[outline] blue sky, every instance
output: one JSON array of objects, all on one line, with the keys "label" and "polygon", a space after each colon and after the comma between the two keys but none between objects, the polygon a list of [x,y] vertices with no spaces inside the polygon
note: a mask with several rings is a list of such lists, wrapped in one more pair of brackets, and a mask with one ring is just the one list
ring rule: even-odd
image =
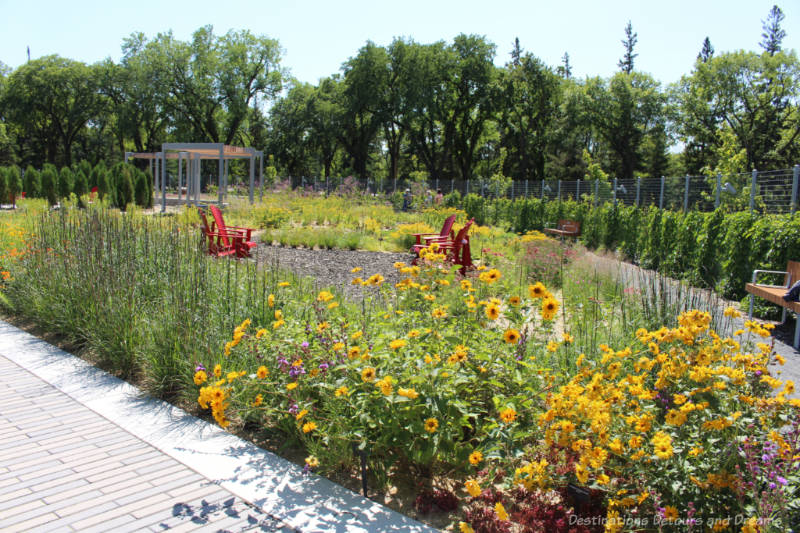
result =
[{"label": "blue sky", "polygon": [[[368,40],[385,46],[396,36],[410,37],[419,42],[450,41],[459,33],[481,34],[497,45],[497,65],[507,62],[514,38],[519,37],[522,47],[554,67],[568,51],[575,76],[610,76],[623,52],[624,27],[630,19],[638,36],[636,70],[647,72],[663,83],[671,83],[690,71],[705,36],[709,36],[716,51],[760,50],[762,24],[775,0],[676,0],[669,2],[607,0],[463,1],[411,0],[393,2],[352,0],[295,2],[291,0],[227,1],[142,0],[135,2],[69,0],[51,1],[0,0],[0,61],[13,68],[26,61],[26,45],[31,47],[31,58],[53,53],[90,63],[109,57],[118,62],[122,38],[137,30],[149,36],[172,29],[178,39],[188,40],[195,29],[209,23],[219,35],[231,29],[244,29],[278,39],[285,52],[282,64],[302,81],[314,83],[333,73]],[[800,50],[800,0],[784,0],[778,4],[784,12],[785,49]]]}]

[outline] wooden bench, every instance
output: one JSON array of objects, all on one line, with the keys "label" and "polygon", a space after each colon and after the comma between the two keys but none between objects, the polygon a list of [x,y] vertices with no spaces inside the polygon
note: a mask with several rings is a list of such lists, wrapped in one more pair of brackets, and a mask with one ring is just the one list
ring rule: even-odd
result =
[{"label": "wooden bench", "polygon": [[561,237],[578,237],[580,234],[580,222],[578,221],[562,219],[558,221],[557,228],[544,228],[544,232]]},{"label": "wooden bench", "polygon": [[[749,317],[752,321],[754,302],[754,295],[781,306],[783,308],[782,321],[786,320],[786,309],[791,310],[797,314],[793,345],[795,349],[800,348],[800,302],[786,301],[782,298],[790,286],[800,278],[800,262],[796,261],[789,261],[787,265],[786,271],[754,270],[752,278],[752,282],[745,285],[746,292],[750,293]],[[784,285],[769,285],[756,283],[758,274],[784,274]]]}]

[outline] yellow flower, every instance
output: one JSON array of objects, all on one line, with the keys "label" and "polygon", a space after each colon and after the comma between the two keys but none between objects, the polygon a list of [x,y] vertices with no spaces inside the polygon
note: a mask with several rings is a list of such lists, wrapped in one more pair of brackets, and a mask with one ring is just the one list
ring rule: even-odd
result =
[{"label": "yellow flower", "polygon": [[312,455],[305,458],[305,463],[311,468],[315,468],[319,466],[319,459]]},{"label": "yellow flower", "polygon": [[679,514],[677,508],[673,506],[666,506],[664,509],[664,519],[670,522],[677,521]]},{"label": "yellow flower", "polygon": [[303,425],[302,430],[306,434],[311,432],[317,428],[317,424],[313,422],[309,421]]},{"label": "yellow flower", "polygon": [[459,523],[459,527],[460,533],[475,533],[474,529],[467,523],[462,521],[460,522]]},{"label": "yellow flower", "polygon": [[370,382],[374,380],[376,376],[376,370],[372,367],[365,367],[361,373],[361,377],[364,382]]},{"label": "yellow flower", "polygon": [[200,385],[206,381],[207,379],[207,375],[205,371],[201,370],[200,370],[195,373],[194,377],[194,381],[195,385]]},{"label": "yellow flower", "polygon": [[533,299],[543,298],[547,292],[547,290],[541,282],[537,282],[537,283],[533,285],[529,285],[528,289],[529,291],[529,296]]},{"label": "yellow flower", "polygon": [[286,281],[278,283],[279,288],[280,287],[287,287],[291,284],[288,282],[284,282]]},{"label": "yellow flower", "polygon": [[472,497],[476,497],[480,495],[481,491],[479,484],[476,480],[472,479],[468,479],[465,483],[465,487],[467,491]]},{"label": "yellow flower", "polygon": [[263,328],[262,328],[258,330],[255,337],[258,339],[262,338],[267,332],[267,330]]},{"label": "yellow flower", "polygon": [[353,340],[356,340],[362,336],[363,334],[363,332],[359,330],[359,331],[354,332],[351,336],[352,341]]},{"label": "yellow flower", "polygon": [[363,279],[360,277],[356,277],[351,281],[351,285],[363,285],[364,283]]},{"label": "yellow flower", "polygon": [[331,302],[328,306],[327,305],[328,309],[333,309],[338,307],[339,305],[339,303],[337,302]]},{"label": "yellow flower", "polygon": [[509,329],[505,330],[503,337],[505,342],[509,344],[517,344],[520,338],[520,332],[515,329]]},{"label": "yellow flower", "polygon": [[432,434],[433,433],[437,431],[439,424],[438,420],[435,418],[429,418],[424,422],[425,431]]},{"label": "yellow flower", "polygon": [[398,395],[411,399],[415,399],[420,395],[412,388],[408,389],[404,388],[398,388]]},{"label": "yellow flower", "polygon": [[283,319],[283,315],[282,310],[279,309],[274,311],[274,316],[275,320],[281,320]]},{"label": "yellow flower", "polygon": [[443,309],[445,308],[438,307],[433,310],[431,314],[433,318],[443,318],[447,317],[447,312]]},{"label": "yellow flower", "polygon": [[553,341],[549,341],[546,347],[547,350],[551,352],[556,352],[558,348],[559,344],[557,342]]},{"label": "yellow flower", "polygon": [[469,459],[470,464],[475,465],[479,464],[483,459],[483,455],[480,451],[476,450],[470,454]]},{"label": "yellow flower", "polygon": [[552,320],[555,316],[558,310],[559,306],[559,302],[555,298],[549,297],[545,297],[543,301],[541,311],[543,320]]},{"label": "yellow flower", "polygon": [[355,267],[351,269],[351,273],[356,273],[361,271],[363,269],[360,267]]},{"label": "yellow flower", "polygon": [[374,286],[378,286],[384,282],[385,278],[380,274],[374,274],[367,279],[365,283],[368,285]]},{"label": "yellow flower", "polygon": [[288,384],[287,383],[286,387],[288,391],[295,390],[293,389],[297,388],[298,384],[297,382],[292,382]]},{"label": "yellow flower", "polygon": [[724,311],[724,316],[734,318],[739,318],[742,316],[741,312],[740,312],[733,307],[729,305]]},{"label": "yellow flower", "polygon": [[256,374],[259,379],[263,379],[267,377],[269,373],[268,369],[264,366],[260,366],[258,369]]},{"label": "yellow flower", "polygon": [[510,518],[509,517],[502,503],[498,502],[497,502],[494,508],[495,511],[497,515],[500,520],[506,521]]},{"label": "yellow flower", "polygon": [[388,396],[392,393],[393,389],[390,376],[388,376],[376,382],[375,386],[381,389],[382,395]]},{"label": "yellow flower", "polygon": [[341,342],[337,342],[332,346],[332,350],[337,352],[343,350],[345,346],[345,344]]},{"label": "yellow flower", "polygon": [[574,341],[574,337],[568,333],[564,332],[563,335],[563,341],[565,344],[569,344],[573,342]]},{"label": "yellow flower", "polygon": [[224,354],[225,356],[229,356],[231,352],[232,344],[233,343],[229,342],[225,344],[224,349]]},{"label": "yellow flower", "polygon": [[215,365],[213,372],[215,377],[219,378],[220,376],[221,378],[222,372],[221,365],[217,364],[218,365]]},{"label": "yellow flower", "polygon": [[309,411],[306,409],[302,409],[296,416],[296,420],[301,420]]},{"label": "yellow flower", "polygon": [[360,355],[361,349],[359,346],[353,346],[349,348],[348,352],[348,356],[350,359],[354,359]]},{"label": "yellow flower", "polygon": [[317,325],[316,332],[321,333],[328,329],[330,327],[328,322],[327,321],[323,321]]},{"label": "yellow flower", "polygon": [[253,407],[257,407],[261,405],[263,402],[263,397],[261,394],[257,394],[252,404]]},{"label": "yellow flower", "polygon": [[275,298],[274,294],[270,294],[268,297],[268,305],[271,309],[274,306]]},{"label": "yellow flower", "polygon": [[665,416],[665,420],[668,424],[676,426],[680,426],[686,422],[687,418],[686,414],[678,410],[671,409],[667,412]]},{"label": "yellow flower", "polygon": [[409,331],[407,335],[410,338],[415,338],[419,336],[420,334],[419,330],[413,329]]},{"label": "yellow flower", "polygon": [[491,303],[487,305],[484,310],[485,316],[490,320],[495,320],[499,317],[500,313],[500,308],[495,304]]},{"label": "yellow flower", "polygon": [[317,301],[323,302],[327,302],[333,299],[335,297],[334,296],[331,292],[324,290],[317,295]]},{"label": "yellow flower", "polygon": [[500,417],[504,423],[512,423],[516,419],[517,413],[514,408],[508,407],[500,411]]},{"label": "yellow flower", "polygon": [[408,343],[403,339],[398,339],[390,342],[389,345],[391,349],[396,350],[405,346]]},{"label": "yellow flower", "polygon": [[673,449],[671,443],[671,437],[666,433],[662,431],[658,431],[652,439],[651,442],[654,446],[654,452],[657,457],[661,459],[670,459],[673,455]]},{"label": "yellow flower", "polygon": [[335,396],[337,397],[344,396],[348,395],[348,387],[346,386],[341,386],[335,390]]},{"label": "yellow flower", "polygon": [[285,321],[281,319],[273,322],[272,327],[276,330],[285,324]]},{"label": "yellow flower", "polygon": [[513,296],[509,297],[509,302],[512,306],[517,307],[521,304],[521,300],[519,296]]}]

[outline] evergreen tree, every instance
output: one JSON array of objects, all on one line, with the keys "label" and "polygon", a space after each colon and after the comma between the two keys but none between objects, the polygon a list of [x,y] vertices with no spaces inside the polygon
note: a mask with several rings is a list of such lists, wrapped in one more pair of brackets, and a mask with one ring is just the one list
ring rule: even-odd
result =
[{"label": "evergreen tree", "polygon": [[41,179],[40,174],[31,164],[26,168],[23,180],[23,191],[25,191],[27,197],[33,198],[37,198],[41,197]]},{"label": "evergreen tree", "polygon": [[515,66],[519,66],[523,51],[520,45],[519,37],[516,37],[513,46],[511,53],[512,63]]},{"label": "evergreen tree", "polygon": [[638,41],[638,34],[633,32],[631,20],[629,21],[625,28],[626,39],[621,41],[625,49],[625,53],[622,59],[617,63],[623,73],[630,74],[634,69],[634,59],[639,55],[634,53],[634,48]]},{"label": "evergreen tree", "polygon": [[130,203],[134,202],[135,196],[135,192],[132,173],[129,168],[124,168],[122,172],[119,188],[117,192],[117,198],[120,209],[125,210]]},{"label": "evergreen tree", "polygon": [[58,179],[57,171],[53,165],[47,164],[41,174],[41,195],[46,198],[51,205],[55,205],[58,201],[57,185]]},{"label": "evergreen tree", "polygon": [[144,206],[145,208],[149,208],[153,207],[153,193],[154,181],[152,175],[148,170],[143,173],[144,177],[144,181],[146,188],[146,202]]},{"label": "evergreen tree", "polygon": [[69,198],[69,196],[73,191],[73,175],[69,167],[64,166],[60,171],[58,179],[57,189],[58,199],[64,199]]},{"label": "evergreen tree", "polygon": [[147,179],[145,173],[137,169],[135,172],[135,202],[136,204],[145,208],[148,207],[148,200],[147,196],[148,190],[146,181]]},{"label": "evergreen tree", "polygon": [[786,32],[779,26],[786,16],[777,5],[773,5],[769,13],[766,21],[762,21],[762,27],[764,31],[762,34],[762,39],[760,46],[771,56],[780,51],[783,38],[786,36]]},{"label": "evergreen tree", "polygon": [[8,192],[10,196],[11,202],[16,208],[16,201],[17,197],[22,191],[22,179],[20,170],[15,164],[7,169],[6,175]]},{"label": "evergreen tree", "polygon": [[700,52],[697,57],[698,60],[706,63],[712,58],[714,53],[714,49],[712,45],[708,36],[707,35],[703,42],[702,48]]},{"label": "evergreen tree", "polygon": [[10,203],[9,199],[8,180],[10,172],[10,168],[0,167],[0,204]]},{"label": "evergreen tree", "polygon": [[90,179],[90,188],[96,186],[98,187],[98,194],[99,198],[104,198],[109,193],[110,187],[107,168],[103,160],[101,160],[95,166],[92,173],[93,178]]},{"label": "evergreen tree", "polygon": [[79,197],[88,193],[89,191],[87,178],[81,167],[74,174],[73,192]]},{"label": "evergreen tree", "polygon": [[569,59],[569,55],[566,51],[562,57],[562,65],[556,68],[557,72],[560,76],[566,79],[570,79],[572,74],[572,69]]}]

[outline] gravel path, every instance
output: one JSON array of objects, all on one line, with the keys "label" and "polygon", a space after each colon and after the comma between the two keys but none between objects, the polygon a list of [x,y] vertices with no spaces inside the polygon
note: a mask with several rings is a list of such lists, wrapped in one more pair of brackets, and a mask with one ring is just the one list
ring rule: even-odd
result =
[{"label": "gravel path", "polygon": [[[362,294],[362,289],[351,284],[352,279],[359,277],[365,279],[373,274],[379,273],[384,276],[386,282],[394,284],[402,279],[393,265],[397,261],[408,263],[414,258],[410,253],[398,253],[324,249],[318,250],[277,246],[267,246],[262,244],[257,247],[259,256],[258,261],[265,264],[276,264],[280,268],[285,268],[301,276],[310,276],[316,279],[318,287],[337,287],[350,299],[359,300]],[[364,269],[357,273],[350,272],[355,266]]]}]

